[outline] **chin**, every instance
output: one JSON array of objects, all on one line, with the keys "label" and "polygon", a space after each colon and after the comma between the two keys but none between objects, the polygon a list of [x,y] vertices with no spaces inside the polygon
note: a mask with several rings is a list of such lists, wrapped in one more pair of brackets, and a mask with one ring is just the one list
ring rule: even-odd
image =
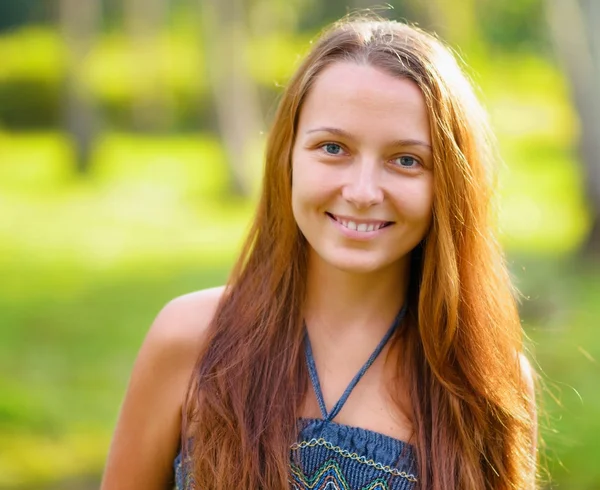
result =
[{"label": "chin", "polygon": [[342,264],[338,265],[334,265],[337,269],[350,274],[364,274],[362,275],[371,274],[377,272],[382,269],[379,267],[377,267],[370,264]]},{"label": "chin", "polygon": [[360,257],[324,257],[324,261],[333,267],[344,272],[356,274],[368,274],[378,272],[388,268],[391,264],[378,258]]}]

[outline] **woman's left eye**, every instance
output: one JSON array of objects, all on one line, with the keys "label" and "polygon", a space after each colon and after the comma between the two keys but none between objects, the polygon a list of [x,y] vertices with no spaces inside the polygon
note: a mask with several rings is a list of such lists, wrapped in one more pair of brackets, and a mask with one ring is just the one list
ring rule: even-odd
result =
[{"label": "woman's left eye", "polygon": [[404,168],[414,168],[420,165],[420,162],[415,158],[411,156],[406,155],[395,158],[393,161],[396,162],[397,166]]},{"label": "woman's left eye", "polygon": [[341,146],[339,144],[333,143],[326,143],[322,145],[321,146],[321,147],[325,152],[327,154],[336,156],[342,154],[343,150]]}]

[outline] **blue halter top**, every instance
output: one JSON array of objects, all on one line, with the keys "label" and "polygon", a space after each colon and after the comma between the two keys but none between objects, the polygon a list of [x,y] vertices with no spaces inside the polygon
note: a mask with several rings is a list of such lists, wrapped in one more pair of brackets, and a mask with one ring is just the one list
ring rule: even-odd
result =
[{"label": "blue halter top", "polygon": [[[416,458],[413,447],[408,443],[374,431],[333,422],[354,388],[381,352],[404,317],[406,310],[406,304],[399,313],[385,335],[367,361],[353,379],[331,411],[327,412],[319,381],[308,333],[305,337],[306,359],[310,378],[321,411],[322,419],[302,418],[298,420],[298,438],[290,447],[290,488],[294,490],[415,490],[417,481],[416,472]],[[195,489],[191,475],[187,471],[180,452],[174,463],[176,490],[186,490]]]}]

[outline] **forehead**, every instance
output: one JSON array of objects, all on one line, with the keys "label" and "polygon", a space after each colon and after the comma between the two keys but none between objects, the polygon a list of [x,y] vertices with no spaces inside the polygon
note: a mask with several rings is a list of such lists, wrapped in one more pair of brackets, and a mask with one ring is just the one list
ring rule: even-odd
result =
[{"label": "forehead", "polygon": [[430,133],[428,112],[423,95],[416,83],[406,78],[394,76],[377,68],[352,62],[336,62],[324,69],[316,78],[302,106],[299,121],[299,131],[311,129],[305,126],[334,126],[349,132],[392,137],[418,138],[430,144]]}]

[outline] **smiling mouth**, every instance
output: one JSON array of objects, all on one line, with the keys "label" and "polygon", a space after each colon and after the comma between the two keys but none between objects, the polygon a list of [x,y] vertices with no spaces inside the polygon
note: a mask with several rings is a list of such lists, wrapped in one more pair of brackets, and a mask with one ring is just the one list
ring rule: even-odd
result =
[{"label": "smiling mouth", "polygon": [[344,218],[339,217],[331,213],[327,212],[325,214],[346,228],[354,231],[363,232],[367,232],[376,231],[383,228],[388,227],[394,223],[389,221],[369,220],[355,220]]}]

